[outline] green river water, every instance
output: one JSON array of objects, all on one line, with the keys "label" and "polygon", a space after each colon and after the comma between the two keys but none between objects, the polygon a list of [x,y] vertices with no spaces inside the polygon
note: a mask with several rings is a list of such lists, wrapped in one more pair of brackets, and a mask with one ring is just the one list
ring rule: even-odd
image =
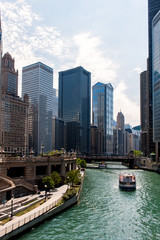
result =
[{"label": "green river water", "polygon": [[[156,173],[140,170],[127,170],[127,172],[134,172],[137,182],[137,190],[128,192],[120,190],[118,186],[118,178],[120,170],[102,169],[87,169],[86,172],[83,188],[79,203],[62,213],[45,222],[17,239],[18,240],[83,240],[131,240],[160,240],[160,175]],[[125,171],[126,170],[121,170],[121,172]]]}]

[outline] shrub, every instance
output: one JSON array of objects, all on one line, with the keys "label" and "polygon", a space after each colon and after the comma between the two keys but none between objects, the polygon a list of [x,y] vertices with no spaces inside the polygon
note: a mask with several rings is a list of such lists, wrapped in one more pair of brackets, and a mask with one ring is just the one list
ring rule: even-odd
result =
[{"label": "shrub", "polygon": [[71,198],[76,195],[76,190],[74,189],[71,189],[67,190],[67,191],[63,196],[63,200],[66,201],[70,199]]}]

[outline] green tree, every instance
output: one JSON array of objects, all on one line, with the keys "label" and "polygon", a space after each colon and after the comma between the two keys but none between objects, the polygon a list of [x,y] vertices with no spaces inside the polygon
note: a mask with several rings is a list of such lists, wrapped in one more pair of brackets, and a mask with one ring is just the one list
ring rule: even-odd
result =
[{"label": "green tree", "polygon": [[66,176],[66,183],[71,183],[72,187],[74,185],[77,185],[80,181],[81,183],[81,175],[79,170],[72,170],[68,172]]},{"label": "green tree", "polygon": [[86,168],[87,165],[85,160],[83,159],[77,158],[76,162],[77,164],[78,165],[82,168]]},{"label": "green tree", "polygon": [[61,182],[61,177],[59,173],[55,171],[53,171],[51,175],[51,177],[53,181],[55,184],[55,186],[59,185]]},{"label": "green tree", "polygon": [[53,179],[50,177],[48,176],[44,178],[43,177],[42,182],[45,187],[46,184],[48,191],[53,188],[54,188],[54,184],[55,186]]}]

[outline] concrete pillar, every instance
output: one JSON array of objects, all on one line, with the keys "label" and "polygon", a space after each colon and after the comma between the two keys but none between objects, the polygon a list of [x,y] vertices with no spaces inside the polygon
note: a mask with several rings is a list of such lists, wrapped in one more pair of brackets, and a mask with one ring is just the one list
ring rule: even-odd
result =
[{"label": "concrete pillar", "polygon": [[65,169],[65,163],[63,159],[61,162],[61,176],[64,177],[65,177],[66,172]]},{"label": "concrete pillar", "polygon": [[72,170],[70,161],[68,164],[69,164],[69,171],[71,171]]}]

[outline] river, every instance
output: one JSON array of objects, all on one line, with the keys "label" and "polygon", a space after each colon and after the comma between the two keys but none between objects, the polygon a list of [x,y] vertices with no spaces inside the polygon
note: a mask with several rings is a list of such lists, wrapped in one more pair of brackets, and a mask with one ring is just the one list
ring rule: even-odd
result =
[{"label": "river", "polygon": [[[17,239],[18,240],[83,240],[136,240],[160,240],[160,177],[157,173],[140,170],[127,170],[129,172],[134,172],[137,182],[137,190],[128,192],[119,189],[118,184],[118,178],[120,170],[104,169],[87,169],[83,188],[79,203],[62,213],[40,225]],[[121,172],[126,171],[125,170],[121,170]]]}]

